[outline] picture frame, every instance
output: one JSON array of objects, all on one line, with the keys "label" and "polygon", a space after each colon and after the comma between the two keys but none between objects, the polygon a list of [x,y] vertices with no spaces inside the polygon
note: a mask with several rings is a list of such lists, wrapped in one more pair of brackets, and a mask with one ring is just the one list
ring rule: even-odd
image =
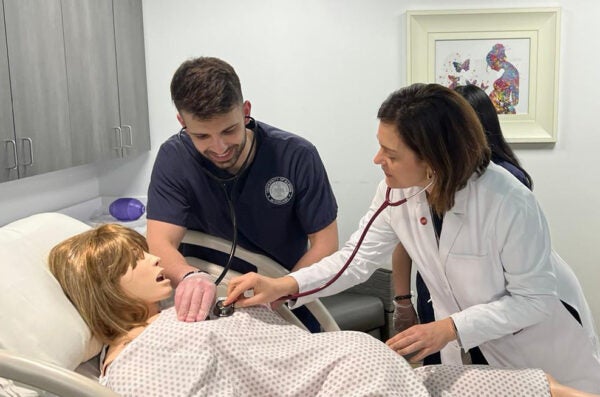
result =
[{"label": "picture frame", "polygon": [[522,9],[450,10],[407,11],[407,79],[409,84],[420,82],[427,83],[438,83],[451,87],[466,84],[476,84],[486,91],[492,100],[498,112],[504,136],[508,142],[556,142],[557,135],[558,81],[560,35],[560,8],[530,8]]}]

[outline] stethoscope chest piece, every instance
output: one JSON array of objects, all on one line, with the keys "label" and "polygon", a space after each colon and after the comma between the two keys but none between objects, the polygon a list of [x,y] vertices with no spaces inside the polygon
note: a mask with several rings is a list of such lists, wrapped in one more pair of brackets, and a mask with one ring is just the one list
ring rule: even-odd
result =
[{"label": "stethoscope chest piece", "polygon": [[216,302],[214,307],[213,310],[213,315],[217,317],[227,317],[231,316],[234,312],[234,308],[233,304],[229,305],[224,305],[223,303],[225,299],[226,298],[219,298]]}]

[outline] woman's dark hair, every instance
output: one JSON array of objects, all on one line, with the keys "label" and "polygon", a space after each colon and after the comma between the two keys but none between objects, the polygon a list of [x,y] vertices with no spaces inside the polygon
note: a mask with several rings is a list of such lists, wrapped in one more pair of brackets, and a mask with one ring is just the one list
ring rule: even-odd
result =
[{"label": "woman's dark hair", "polygon": [[454,89],[468,101],[474,109],[483,127],[491,152],[491,160],[495,163],[508,162],[523,173],[525,181],[523,181],[528,188],[532,190],[533,186],[533,181],[531,177],[521,165],[513,151],[504,138],[502,132],[497,113],[490,99],[484,90],[474,85],[470,84],[469,85],[459,86]]},{"label": "woman's dark hair", "polygon": [[378,112],[378,117],[381,122],[395,126],[402,141],[415,153],[417,157],[427,163],[435,175],[435,182],[429,195],[428,200],[434,210],[441,215],[454,206],[455,193],[466,185],[470,177],[475,173],[481,175],[488,166],[490,159],[490,151],[482,127],[474,110],[462,96],[450,89],[438,84],[423,84],[417,83],[394,92],[384,101]]}]

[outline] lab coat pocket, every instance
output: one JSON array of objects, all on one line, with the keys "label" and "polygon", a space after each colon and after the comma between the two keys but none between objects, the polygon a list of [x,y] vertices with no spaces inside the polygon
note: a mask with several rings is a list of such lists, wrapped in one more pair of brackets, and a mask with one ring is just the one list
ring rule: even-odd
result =
[{"label": "lab coat pocket", "polygon": [[450,253],[447,259],[445,269],[447,280],[455,298],[461,309],[463,309],[477,304],[486,303],[495,300],[504,293],[504,279],[501,267],[496,268],[492,263],[488,254],[476,255],[454,254]]}]

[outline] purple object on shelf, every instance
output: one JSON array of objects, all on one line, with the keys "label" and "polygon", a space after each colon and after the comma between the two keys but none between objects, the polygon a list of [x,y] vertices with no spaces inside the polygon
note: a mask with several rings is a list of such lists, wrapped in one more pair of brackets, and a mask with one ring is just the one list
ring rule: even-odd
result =
[{"label": "purple object on shelf", "polygon": [[145,211],[145,207],[143,203],[138,200],[134,198],[119,198],[111,203],[109,207],[109,212],[112,216],[118,220],[123,221],[131,221],[139,219],[143,215]]}]

